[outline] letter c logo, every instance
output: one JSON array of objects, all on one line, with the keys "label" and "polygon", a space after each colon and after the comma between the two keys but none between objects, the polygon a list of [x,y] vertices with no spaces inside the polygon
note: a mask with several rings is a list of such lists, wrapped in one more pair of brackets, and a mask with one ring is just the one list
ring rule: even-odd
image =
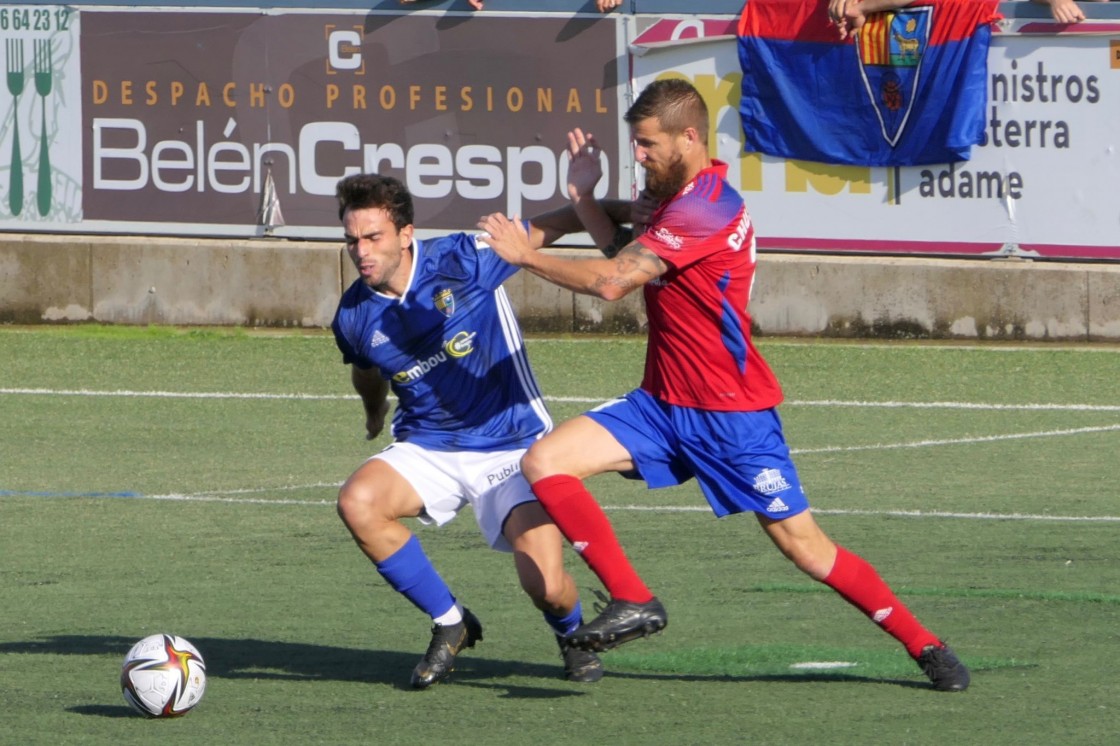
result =
[{"label": "letter c logo", "polygon": [[335,30],[328,35],[329,57],[329,63],[332,69],[339,70],[358,70],[362,64],[362,58],[360,50],[362,38],[358,32],[353,30]]}]

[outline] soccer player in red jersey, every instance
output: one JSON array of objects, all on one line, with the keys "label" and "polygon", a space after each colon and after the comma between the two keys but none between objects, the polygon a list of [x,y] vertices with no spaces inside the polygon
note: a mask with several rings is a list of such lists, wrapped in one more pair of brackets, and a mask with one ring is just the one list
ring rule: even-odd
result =
[{"label": "soccer player in red jersey", "polygon": [[708,110],[696,89],[685,80],[660,80],[645,88],[626,114],[638,162],[646,172],[646,189],[630,211],[636,237],[627,236],[592,192],[601,175],[598,145],[578,129],[569,134],[569,194],[576,212],[607,258],[573,259],[538,252],[531,247],[522,223],[496,213],[479,222],[494,250],[511,263],[572,291],[614,300],[642,287],[648,318],[648,344],[642,386],[565,423],[529,447],[521,468],[542,505],[609,592],[612,600],[598,617],[576,629],[567,639],[576,647],[599,652],[665,628],[668,614],[628,561],[609,521],[581,480],[610,470],[642,479],[652,488],[676,485],[694,477],[717,517],[751,511],[778,549],[807,575],[828,585],[904,645],[938,690],[961,691],[969,685],[969,672],[949,647],[919,623],[866,560],[834,543],[814,520],[789,453],[776,408],[783,396],[776,378],[751,341],[748,305],[756,263],[754,230],[740,195],[726,180],[727,165],[708,156]]}]

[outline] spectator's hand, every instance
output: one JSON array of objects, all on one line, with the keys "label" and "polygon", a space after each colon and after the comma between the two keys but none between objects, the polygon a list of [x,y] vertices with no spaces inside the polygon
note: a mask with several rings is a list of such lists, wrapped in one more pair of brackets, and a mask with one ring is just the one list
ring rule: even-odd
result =
[{"label": "spectator's hand", "polygon": [[620,7],[622,3],[622,0],[596,0],[596,6],[599,11],[605,13]]},{"label": "spectator's hand", "polygon": [[828,8],[828,14],[830,22],[837,27],[838,32],[840,39],[845,39],[848,34],[847,20],[845,16],[845,10],[848,0],[830,0]]},{"label": "spectator's hand", "polygon": [[[483,0],[468,0],[469,5],[476,10],[483,10]],[[410,5],[416,2],[418,0],[399,0],[400,4],[405,5]]]},{"label": "spectator's hand", "polygon": [[1054,19],[1059,22],[1068,24],[1075,23],[1085,20],[1084,12],[1076,4],[1073,0],[1050,0],[1051,13]]},{"label": "spectator's hand", "polygon": [[518,215],[511,220],[501,213],[493,213],[482,218],[477,225],[483,233],[482,240],[507,262],[516,266],[523,266],[527,257],[534,253],[527,230]]},{"label": "spectator's hand", "polygon": [[852,36],[866,22],[867,16],[863,9],[861,0],[830,0],[828,13],[831,22],[837,26],[839,37],[842,40]]},{"label": "spectator's hand", "polygon": [[595,186],[602,177],[602,168],[600,158],[601,150],[592,134],[584,135],[580,127],[568,132],[568,153],[570,158],[568,174],[568,196],[573,201],[577,201],[592,194]]}]

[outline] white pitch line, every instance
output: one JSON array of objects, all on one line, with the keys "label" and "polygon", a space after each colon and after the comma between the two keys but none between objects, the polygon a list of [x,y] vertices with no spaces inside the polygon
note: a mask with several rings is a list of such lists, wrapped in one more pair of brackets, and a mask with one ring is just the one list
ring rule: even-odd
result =
[{"label": "white pitch line", "polygon": [[986,520],[1003,520],[1061,522],[1103,522],[1107,523],[1120,522],[1120,516],[1078,516],[1012,513],[1008,514],[990,513],[973,513],[942,511],[905,511],[901,510],[881,511],[837,509],[822,509],[812,508],[813,513],[825,515],[910,517],[919,518],[944,518]]},{"label": "white pitch line", "polygon": [[[337,489],[341,482],[318,482],[308,484],[273,487],[247,488],[224,491],[208,491],[194,494],[174,493],[155,495],[102,495],[90,496],[105,499],[131,499],[239,504],[318,506],[335,504],[333,500],[308,501],[303,500],[233,497],[238,495],[328,488]],[[1120,424],[1106,426],[1012,434],[961,439],[931,440],[903,443],[790,450],[794,454],[809,454],[854,451],[925,447],[999,441],[1027,438],[1053,437],[1120,430]],[[1065,516],[982,513],[956,513],[933,511],[872,511],[831,509],[813,510],[818,513],[828,515],[851,515],[961,518],[1003,520],[1031,520],[1097,522],[1118,522],[1120,517],[1108,516]],[[667,506],[624,505],[620,506],[603,506],[607,510],[654,512],[705,512],[710,509],[705,506]]]},{"label": "white pitch line", "polygon": [[1103,432],[1120,431],[1120,424],[1105,426],[1006,434],[994,436],[980,436],[968,438],[927,440],[887,444],[874,444],[858,446],[831,446],[819,448],[791,449],[790,453],[795,455],[810,454],[912,448],[992,442],[1034,438],[1055,437]]},{"label": "white pitch line", "polygon": [[[338,482],[322,482],[311,484],[186,494],[175,493],[143,496],[107,495],[92,496],[104,499],[132,499],[240,504],[317,506],[334,505],[334,500],[306,501],[302,500],[232,497],[245,494],[339,487]],[[791,453],[801,455],[810,454],[928,447],[1002,441],[1031,438],[1058,437],[1120,430],[1118,425],[1030,432],[956,439],[927,440],[899,443],[800,449],[792,449]],[[1119,406],[1039,404],[1006,405],[965,402],[855,402],[832,400],[786,402],[793,406],[916,408],[1093,411],[1118,411]],[[354,395],[264,394],[254,393],[219,393],[109,391],[0,388],[0,394],[12,394],[181,398],[282,399],[357,399]],[[1120,517],[1110,516],[1062,516],[1015,514],[929,512],[923,511],[866,511],[838,510],[813,510],[821,514],[1019,520],[1090,522],[1118,522]],[[606,510],[680,512],[707,512],[707,506],[679,507],[632,506],[604,506]],[[552,401],[597,402],[601,400],[573,397],[551,397]]]},{"label": "white pitch line", "polygon": [[[28,388],[0,388],[0,395],[18,395],[190,399],[280,400],[359,400],[356,394],[257,393],[251,392],[182,392],[160,391],[68,389]],[[976,410],[1013,411],[1070,411],[1093,412],[1120,412],[1120,405],[1063,404],[1059,403],[1032,403],[1012,404],[942,401],[930,402],[831,400],[787,400],[783,406],[791,407],[892,408]],[[554,402],[599,404],[611,397],[546,396],[545,400]]]},{"label": "white pitch line", "polygon": [[[1120,353],[1120,345],[1108,342],[1094,343],[1040,341],[1036,343],[1016,344],[1001,342],[978,344],[956,341],[924,340],[908,340],[871,342],[859,339],[832,338],[817,340],[805,340],[792,337],[755,337],[754,341],[759,348],[815,348],[819,349],[846,348],[920,352],[924,351],[939,352],[970,351],[997,353],[1056,353],[1077,352],[1115,354]],[[588,344],[619,343],[645,345],[647,341],[645,335],[635,335],[602,337],[594,335],[575,337],[550,337],[530,335],[527,339],[530,347],[547,343]]]},{"label": "white pitch line", "polygon": [[282,491],[294,491],[298,490],[326,488],[338,489],[342,484],[341,480],[332,482],[322,482],[297,485],[291,485],[276,487],[268,487],[246,488],[233,490],[211,491],[202,492],[196,494],[207,495],[235,495]]},{"label": "white pitch line", "polygon": [[876,408],[950,409],[973,410],[1021,411],[1081,411],[1104,412],[1120,412],[1120,405],[1061,404],[1045,403],[1005,404],[968,402],[951,402],[945,401],[933,402],[874,401],[824,400],[791,400],[784,403],[788,406],[831,407]]},{"label": "white pitch line", "polygon": [[[355,394],[258,393],[254,392],[186,392],[123,390],[55,389],[35,388],[0,388],[0,395],[68,396],[85,397],[160,398],[172,399],[255,400],[298,400],[356,401],[360,398]],[[611,397],[545,397],[548,401],[583,403],[601,403]],[[391,394],[388,399],[395,400]]]},{"label": "white pitch line", "polygon": [[336,500],[317,500],[311,501],[287,499],[249,498],[232,498],[211,494],[195,495],[171,493],[158,495],[146,495],[130,497],[120,497],[115,499],[145,500],[177,502],[196,502],[230,504],[259,505],[301,506],[323,507],[335,505]]},{"label": "white pitch line", "polygon": [[180,399],[229,399],[300,400],[358,400],[358,395],[281,394],[222,392],[180,392],[158,391],[113,390],[57,389],[13,388],[0,388],[0,394],[23,395],[111,397],[159,398]]},{"label": "white pitch line", "polygon": [[[305,485],[290,485],[281,487],[209,492],[196,494],[173,493],[154,495],[99,494],[84,499],[140,500],[153,501],[212,503],[236,505],[320,507],[335,506],[335,500],[307,500],[230,497],[222,496],[258,492],[290,491],[323,487],[338,487],[336,483],[318,483]],[[812,508],[813,514],[841,516],[896,517],[973,520],[1057,522],[1074,523],[1120,523],[1120,516],[1082,516],[1012,513],[1006,514],[982,512],[977,513],[942,511],[895,510],[828,509]],[[619,512],[679,513],[711,513],[708,505],[680,506],[632,505],[602,505],[604,511]]]},{"label": "white pitch line", "polygon": [[[1120,516],[1080,516],[1012,513],[1006,514],[980,512],[976,513],[941,511],[901,510],[824,509],[812,507],[811,511],[818,515],[923,518],[935,518],[981,520],[999,520],[1061,522],[1101,522],[1105,523],[1120,522]],[[690,506],[602,505],[604,511],[687,513],[698,512],[711,513],[709,506]]]}]

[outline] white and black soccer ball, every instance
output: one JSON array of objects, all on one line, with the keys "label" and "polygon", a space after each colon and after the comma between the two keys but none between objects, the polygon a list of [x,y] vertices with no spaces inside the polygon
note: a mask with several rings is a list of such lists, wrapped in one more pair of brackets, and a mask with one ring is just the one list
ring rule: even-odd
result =
[{"label": "white and black soccer ball", "polygon": [[121,669],[120,682],[125,701],[136,711],[149,718],[170,718],[184,715],[199,703],[206,689],[206,670],[203,655],[187,640],[176,635],[160,633],[148,636],[137,642],[126,655]]}]

